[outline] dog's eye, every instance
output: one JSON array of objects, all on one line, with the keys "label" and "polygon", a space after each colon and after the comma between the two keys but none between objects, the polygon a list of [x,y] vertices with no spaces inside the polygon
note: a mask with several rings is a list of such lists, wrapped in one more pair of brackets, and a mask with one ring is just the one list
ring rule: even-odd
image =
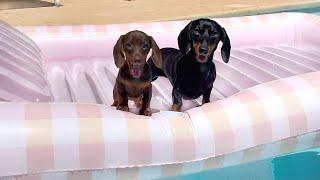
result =
[{"label": "dog's eye", "polygon": [[195,29],[194,34],[197,36],[201,35],[200,34],[200,32],[196,30]]},{"label": "dog's eye", "polygon": [[149,47],[149,45],[147,44],[145,44],[141,47],[145,50],[147,50]]},{"label": "dog's eye", "polygon": [[211,33],[210,37],[217,37],[218,33],[218,32],[215,31]]},{"label": "dog's eye", "polygon": [[129,43],[128,43],[125,45],[126,49],[132,49],[132,45]]}]

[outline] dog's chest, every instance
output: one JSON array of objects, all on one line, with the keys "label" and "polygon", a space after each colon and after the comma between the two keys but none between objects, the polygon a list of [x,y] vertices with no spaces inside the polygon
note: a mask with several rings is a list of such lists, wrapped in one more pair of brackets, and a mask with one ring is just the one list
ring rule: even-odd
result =
[{"label": "dog's chest", "polygon": [[182,88],[187,90],[194,91],[203,89],[209,82],[209,76],[208,76],[201,74],[189,74],[187,75],[186,75],[181,78],[181,82],[180,84]]},{"label": "dog's chest", "polygon": [[195,66],[187,65],[189,66],[185,66],[181,69],[179,69],[179,71],[177,83],[179,83],[180,89],[180,91],[184,97],[185,98],[189,99],[193,99],[199,97],[213,82],[213,77],[212,79],[211,73],[210,66]]},{"label": "dog's chest", "polygon": [[200,87],[203,83],[208,81],[208,78],[210,78],[210,67],[204,66],[195,66],[190,65],[179,68],[178,79],[185,85],[189,85],[196,88]]},{"label": "dog's chest", "polygon": [[127,81],[125,82],[126,86],[125,84],[125,89],[127,93],[130,97],[136,97],[141,96],[143,92],[150,84],[151,83],[143,82]]}]

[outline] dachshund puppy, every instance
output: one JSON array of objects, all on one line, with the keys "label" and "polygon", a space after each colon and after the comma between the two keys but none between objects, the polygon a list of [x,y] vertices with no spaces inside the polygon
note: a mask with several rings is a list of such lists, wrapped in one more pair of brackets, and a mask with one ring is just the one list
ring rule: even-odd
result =
[{"label": "dachshund puppy", "polygon": [[173,86],[172,97],[173,100],[172,111],[181,111],[182,103],[182,98],[189,100],[191,99],[195,99],[202,95],[203,97],[202,104],[210,102],[210,96],[214,81],[216,77],[216,71],[214,63],[212,61],[214,52],[216,49],[220,40],[223,44],[221,50],[222,59],[226,64],[229,60],[231,47],[229,38],[224,28],[223,28],[215,21],[208,19],[199,19],[190,22],[180,33],[178,39],[179,50],[172,48],[164,48],[160,50],[163,59],[161,68],[158,68],[152,61],[148,61],[153,73],[153,80],[157,79],[158,76],[164,76],[168,78]]},{"label": "dachshund puppy", "polygon": [[152,95],[152,74],[151,70],[146,62],[147,56],[151,48],[152,50],[152,55],[151,55],[153,63],[156,67],[160,68],[162,60],[161,55],[159,48],[154,39],[143,32],[139,31],[131,31],[124,35],[121,35],[114,47],[113,52],[114,60],[117,67],[120,68],[117,76],[115,85],[113,91],[113,95],[114,101],[112,106],[116,106],[117,110],[129,111],[128,100],[134,100],[137,107],[141,108],[139,114],[142,115],[151,116],[150,102]]}]

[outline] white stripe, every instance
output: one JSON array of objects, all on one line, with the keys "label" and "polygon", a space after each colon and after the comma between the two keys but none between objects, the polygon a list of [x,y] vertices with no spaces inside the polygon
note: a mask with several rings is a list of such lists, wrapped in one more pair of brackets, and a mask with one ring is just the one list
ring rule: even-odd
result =
[{"label": "white stripe", "polygon": [[47,30],[47,27],[45,26],[38,26],[34,27],[35,29],[35,35],[33,36],[38,37],[49,37]]},{"label": "white stripe", "polygon": [[132,31],[133,30],[144,30],[142,29],[140,24],[133,23],[129,23],[131,24],[128,24],[128,30]]},{"label": "white stripe", "polygon": [[234,26],[239,27],[241,27],[245,24],[243,23],[241,18],[231,18],[230,20],[229,18],[227,22],[232,22],[228,24],[232,25],[234,28]]},{"label": "white stripe", "polygon": [[214,139],[213,133],[212,131],[210,122],[205,114],[202,110],[201,108],[193,108],[186,112],[189,114],[192,124],[195,140],[196,154],[196,158],[199,159],[211,156],[215,154]]},{"label": "white stripe", "polygon": [[71,118],[60,117],[56,114],[61,114],[61,109],[63,108],[65,112],[67,111],[69,115],[71,115],[74,117],[76,117],[76,109],[74,105],[68,104],[56,104],[58,105],[53,105],[51,106],[52,118],[52,136],[53,144],[56,145],[75,145],[79,143],[78,136],[78,125],[77,118]]},{"label": "white stripe", "polygon": [[172,22],[171,23],[172,27],[174,31],[179,32],[189,23],[188,21],[184,22],[185,21],[182,22],[178,21],[174,21]]},{"label": "white stripe", "polygon": [[252,25],[256,25],[263,26],[263,21],[255,16],[250,16],[246,17],[246,18],[250,19],[250,23],[248,24]]},{"label": "white stripe", "polygon": [[152,33],[153,33],[157,34],[156,33],[166,32],[166,31],[163,26],[162,23],[152,23]]},{"label": "white stripe", "polygon": [[299,99],[300,102],[303,107],[307,120],[307,122],[308,132],[316,130],[320,128],[320,123],[319,119],[320,115],[320,105],[319,107],[320,98],[317,94],[313,88],[308,82],[303,79],[299,77],[292,77],[288,79],[283,80],[287,83],[295,90],[295,93]]},{"label": "white stripe", "polygon": [[286,137],[290,137],[290,128],[288,118],[284,108],[284,106],[282,102],[281,97],[277,96],[276,94],[271,88],[262,84],[251,89],[251,91],[260,98],[260,100],[264,106],[264,107],[271,122],[272,132],[272,140],[275,141],[280,140]]},{"label": "white stripe", "polygon": [[24,121],[22,120],[2,119],[1,118],[0,125],[0,148],[5,148],[3,149],[11,148],[26,147],[26,138],[27,134],[31,133],[31,131],[30,133],[26,127],[25,129]]},{"label": "white stripe", "polygon": [[107,34],[113,37],[114,36],[118,36],[119,33],[120,35],[120,30],[118,25],[108,25],[107,28]]},{"label": "white stripe", "polygon": [[173,137],[171,131],[171,127],[169,121],[172,117],[180,116],[180,113],[169,112],[165,112],[161,111],[161,112],[154,114],[153,113],[152,120],[148,122],[150,135],[150,139],[152,144],[152,162],[162,163],[167,162],[171,162],[173,159]]},{"label": "white stripe", "polygon": [[60,26],[59,29],[59,37],[72,37],[72,33],[73,35],[72,31],[72,27],[70,26]]},{"label": "white stripe", "polygon": [[0,112],[1,116],[0,127],[0,148],[11,148],[26,147],[26,137],[28,133],[30,133],[26,127],[25,129],[25,120],[24,122],[25,116],[24,118],[25,113],[24,104],[19,103],[2,103],[4,104],[0,104]]},{"label": "white stripe", "polygon": [[229,122],[232,127],[235,140],[235,150],[237,150],[250,147],[254,145],[253,140],[253,132],[250,117],[248,113],[245,109],[244,104],[241,103],[238,99],[234,98],[231,98],[220,101],[220,102],[227,116],[228,116]]},{"label": "white stripe", "polygon": [[277,15],[273,14],[270,14],[266,16],[269,17],[269,21],[270,19],[269,23],[280,25],[280,27],[284,25],[285,24],[281,21],[279,21],[279,17]]},{"label": "white stripe", "polygon": [[[51,120],[52,128],[52,138],[54,150],[54,166],[57,168],[67,168],[65,169],[76,167],[78,163],[79,155],[79,149],[77,148],[79,143],[78,134],[78,125],[76,109],[75,105],[69,104],[51,104],[52,122]],[[63,144],[64,145],[75,145],[68,148],[73,148],[73,151],[65,151]],[[62,112],[67,112],[68,118],[61,116]]]},{"label": "white stripe", "polygon": [[[105,149],[105,165],[126,165],[128,162],[128,142],[127,125],[126,120],[123,114],[123,112],[111,109],[109,109],[101,108],[102,113],[103,117],[102,122],[103,120],[103,125],[104,141],[106,145],[111,145],[106,148]],[[118,146],[114,147],[113,145],[118,145],[122,148],[116,147]]]},{"label": "white stripe", "polygon": [[83,26],[84,30],[84,35],[87,36],[96,36],[97,32],[96,34],[96,26],[92,25],[85,25]]}]

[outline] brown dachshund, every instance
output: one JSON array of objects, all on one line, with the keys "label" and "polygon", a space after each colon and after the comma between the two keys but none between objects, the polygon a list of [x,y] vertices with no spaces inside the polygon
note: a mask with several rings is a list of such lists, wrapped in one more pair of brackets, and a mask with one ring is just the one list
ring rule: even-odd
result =
[{"label": "brown dachshund", "polygon": [[129,111],[128,100],[134,100],[137,108],[141,108],[138,114],[142,115],[151,116],[152,112],[150,108],[150,103],[152,95],[152,74],[151,70],[146,62],[147,57],[150,50],[152,48],[152,53],[151,57],[155,65],[160,68],[162,64],[162,60],[161,55],[159,48],[154,39],[143,32],[139,31],[131,31],[124,35],[121,35],[113,49],[113,54],[115,63],[118,68],[120,68],[117,76],[115,85],[113,91],[113,95],[114,101],[112,106],[116,106],[117,110]]}]

